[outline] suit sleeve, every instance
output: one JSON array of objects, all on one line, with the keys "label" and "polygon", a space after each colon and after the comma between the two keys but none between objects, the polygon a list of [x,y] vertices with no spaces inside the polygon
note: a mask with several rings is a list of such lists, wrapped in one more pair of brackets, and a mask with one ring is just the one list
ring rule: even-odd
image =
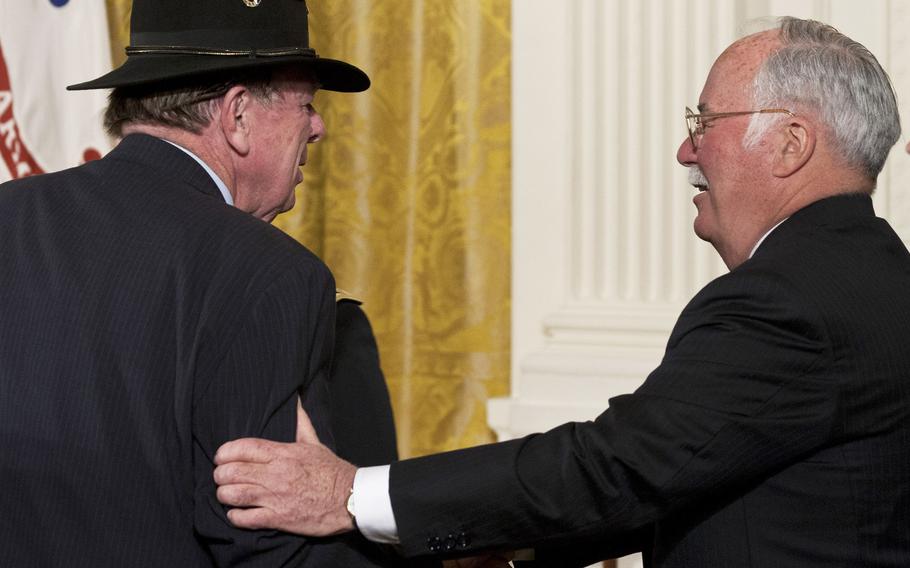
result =
[{"label": "suit sleeve", "polygon": [[758,480],[820,448],[835,431],[838,389],[823,371],[831,358],[824,323],[809,299],[776,273],[753,270],[730,273],[707,286],[684,310],[670,338],[664,360],[635,393],[611,399],[609,408],[593,422],[565,424],[548,432],[518,440],[394,463],[390,473],[390,494],[403,550],[408,554],[456,552],[460,554],[483,549],[513,549],[537,546],[560,547],[597,539],[617,540],[616,549],[626,549],[622,541],[643,533],[651,524],[712,494],[733,490]]},{"label": "suit sleeve", "polygon": [[193,425],[195,488],[194,505],[194,524],[197,533],[218,566],[274,566],[297,565],[307,561],[320,566],[338,566],[330,560],[333,547],[341,545],[328,541],[315,541],[274,531],[248,531],[234,528],[226,518],[226,508],[217,501],[212,474],[214,453],[223,442],[243,437],[258,437],[287,442],[295,440],[297,398],[300,393],[322,440],[330,439],[326,400],[326,381],[330,361],[334,315],[334,288],[331,276],[322,265],[312,263],[288,266],[250,299],[247,306],[236,306],[236,315],[229,314],[216,326],[220,334],[230,334],[231,326],[222,325],[223,321],[236,322],[232,336],[224,337],[226,348],[210,376],[197,382],[200,391],[194,395]]}]

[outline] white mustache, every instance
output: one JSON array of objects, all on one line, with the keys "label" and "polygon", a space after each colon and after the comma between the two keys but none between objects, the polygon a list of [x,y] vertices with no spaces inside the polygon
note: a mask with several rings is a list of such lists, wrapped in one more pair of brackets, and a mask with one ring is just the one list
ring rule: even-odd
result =
[{"label": "white mustache", "polygon": [[697,165],[693,165],[688,168],[688,181],[690,185],[697,186],[708,187],[708,181],[701,170]]}]

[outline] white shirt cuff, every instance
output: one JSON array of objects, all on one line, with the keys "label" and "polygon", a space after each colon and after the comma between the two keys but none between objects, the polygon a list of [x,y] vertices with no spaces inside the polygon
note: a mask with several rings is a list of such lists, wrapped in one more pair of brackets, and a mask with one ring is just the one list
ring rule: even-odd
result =
[{"label": "white shirt cuff", "polygon": [[399,544],[398,532],[389,494],[389,479],[390,465],[360,468],[356,471],[353,486],[353,508],[357,526],[360,532],[368,539],[374,542],[393,544]]}]

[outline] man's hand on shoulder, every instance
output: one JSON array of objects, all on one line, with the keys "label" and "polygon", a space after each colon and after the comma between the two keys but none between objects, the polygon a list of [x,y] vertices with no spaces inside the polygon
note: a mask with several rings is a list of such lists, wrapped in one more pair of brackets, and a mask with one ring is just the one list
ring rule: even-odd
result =
[{"label": "man's hand on shoulder", "polygon": [[354,530],[353,522],[345,506],[351,491],[356,470],[355,466],[339,458],[321,444],[307,416],[298,403],[297,443],[282,443],[261,439],[245,438],[226,443],[219,448],[215,456],[214,478],[217,485],[217,497],[223,504],[234,507],[228,513],[229,520],[237,527],[249,529],[274,529],[310,536],[327,536]]}]

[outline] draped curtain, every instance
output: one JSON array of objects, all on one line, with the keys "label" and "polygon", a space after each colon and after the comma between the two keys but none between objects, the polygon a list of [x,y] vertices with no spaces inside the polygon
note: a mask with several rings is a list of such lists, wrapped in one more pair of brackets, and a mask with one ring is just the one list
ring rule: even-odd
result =
[{"label": "draped curtain", "polygon": [[[332,269],[339,287],[362,299],[375,331],[394,406],[401,456],[408,457],[492,441],[485,414],[486,398],[508,394],[510,359],[510,0],[398,0],[389,3],[370,0],[309,0],[311,44],[323,56],[347,60],[366,70],[373,82],[370,91],[358,94],[319,92],[315,102],[327,125],[328,136],[312,148],[296,209],[279,217],[275,223],[319,255]],[[129,0],[106,0],[110,12],[115,64],[120,63],[128,35]]]}]

